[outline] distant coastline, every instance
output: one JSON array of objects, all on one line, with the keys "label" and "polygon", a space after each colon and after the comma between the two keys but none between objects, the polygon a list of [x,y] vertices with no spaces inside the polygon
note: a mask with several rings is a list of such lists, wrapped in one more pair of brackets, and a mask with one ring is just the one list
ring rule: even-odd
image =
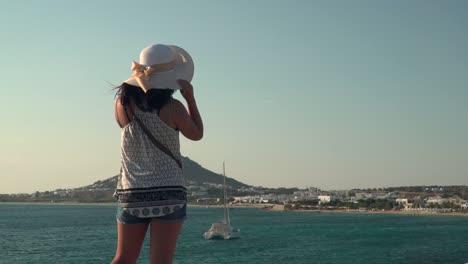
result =
[{"label": "distant coastline", "polygon": [[31,202],[26,201],[24,202],[0,202],[0,205],[5,204],[10,204],[15,205],[13,204],[22,205],[20,204],[27,205],[97,205],[95,206],[102,205],[116,205],[116,202],[47,202],[43,201],[35,202],[31,201]]},{"label": "distant coastline", "polygon": [[[117,202],[62,202],[44,202],[46,201],[32,202],[34,201],[29,202],[25,201],[27,202],[0,202],[0,205],[5,204],[10,204],[15,205],[13,204],[22,205],[94,205],[98,206],[107,205],[117,205]],[[230,205],[230,208],[254,208],[265,209],[266,206],[261,204],[243,204],[241,205]],[[189,208],[190,207],[198,207],[203,208],[201,207],[217,208],[221,208],[224,206],[218,204],[212,205],[210,204],[208,205],[188,203]]]},{"label": "distant coastline", "polygon": [[289,210],[281,209],[281,206],[274,205],[267,209],[272,211],[287,212],[306,212],[313,213],[311,212],[320,213],[341,213],[364,214],[389,214],[396,215],[394,214],[405,215],[433,215],[456,216],[468,216],[468,212],[438,212],[422,211],[400,210],[366,210],[344,209],[295,209]]},{"label": "distant coastline", "polygon": [[328,213],[340,213],[363,214],[378,214],[401,215],[428,215],[459,216],[463,216],[468,217],[468,213],[456,212],[429,212],[423,211],[419,212],[413,211],[408,211],[402,210],[394,211],[388,210],[390,211],[373,211],[367,210],[369,211],[347,210],[343,210],[339,209],[335,210],[305,210],[299,209],[301,210],[290,210],[293,212],[305,212]]},{"label": "distant coastline", "polygon": [[[229,208],[253,208],[279,212],[290,212],[313,213],[332,213],[365,214],[377,214],[400,215],[422,215],[457,216],[461,216],[468,217],[468,213],[458,212],[437,212],[417,211],[395,210],[387,210],[383,211],[379,210],[367,210],[363,211],[355,210],[335,209],[331,210],[327,209],[313,209],[309,210],[305,209],[299,209],[287,210],[275,208],[275,206],[271,204],[238,204],[236,205],[230,205]],[[52,205],[80,205],[103,206],[115,206],[118,204],[115,202],[0,202],[0,205]],[[224,205],[208,205],[187,203],[189,207],[200,208],[222,208]]]}]

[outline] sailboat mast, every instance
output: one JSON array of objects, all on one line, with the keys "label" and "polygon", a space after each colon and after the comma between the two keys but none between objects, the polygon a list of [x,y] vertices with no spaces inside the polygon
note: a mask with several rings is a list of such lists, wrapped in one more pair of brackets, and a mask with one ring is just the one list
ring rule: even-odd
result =
[{"label": "sailboat mast", "polygon": [[230,219],[228,205],[227,190],[226,181],[225,164],[223,161],[223,167],[224,185],[224,199],[225,217],[225,221],[229,226],[230,224]]}]

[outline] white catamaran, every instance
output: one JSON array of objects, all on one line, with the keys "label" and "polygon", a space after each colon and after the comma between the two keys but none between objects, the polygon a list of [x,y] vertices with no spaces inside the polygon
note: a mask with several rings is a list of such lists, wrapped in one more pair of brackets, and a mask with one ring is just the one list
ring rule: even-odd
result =
[{"label": "white catamaran", "polygon": [[224,239],[229,239],[240,238],[240,229],[232,227],[230,223],[229,208],[228,209],[227,196],[226,181],[225,168],[224,161],[223,164],[224,187],[224,197],[223,201],[224,207],[224,219],[217,223],[212,224],[210,229],[204,233],[204,238],[207,239],[219,238]]}]

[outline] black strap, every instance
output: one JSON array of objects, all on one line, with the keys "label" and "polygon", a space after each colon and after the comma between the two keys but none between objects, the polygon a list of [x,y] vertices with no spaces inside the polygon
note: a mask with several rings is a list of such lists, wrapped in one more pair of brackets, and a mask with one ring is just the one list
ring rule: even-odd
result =
[{"label": "black strap", "polygon": [[156,139],[151,133],[148,129],[139,118],[135,115],[134,114],[133,118],[140,126],[149,138],[153,144],[163,152],[173,159],[178,165],[180,169],[181,168],[182,170],[182,162],[174,156],[174,154],[165,146]]}]

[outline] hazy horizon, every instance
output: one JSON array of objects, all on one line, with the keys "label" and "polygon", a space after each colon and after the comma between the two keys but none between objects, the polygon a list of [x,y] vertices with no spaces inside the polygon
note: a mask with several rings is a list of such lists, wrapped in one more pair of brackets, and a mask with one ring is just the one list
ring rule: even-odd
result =
[{"label": "hazy horizon", "polygon": [[[275,186],[261,185],[263,184],[258,185],[254,185],[247,182],[241,182],[248,185],[259,187],[274,188],[279,188],[283,187],[288,188],[296,188],[303,189],[313,187],[328,191],[336,190],[337,191],[341,190],[360,189],[374,189],[394,187],[398,187],[421,186],[467,186],[463,184],[452,184],[454,185],[446,184],[422,185],[400,185],[378,186],[357,186],[346,188],[342,188],[328,189],[322,188],[319,186],[310,185],[302,186]],[[87,184],[78,186],[57,187],[53,189],[35,190],[35,191],[27,192],[0,193],[1,194],[29,193],[33,193],[33,192],[37,191],[41,192],[48,191],[53,191],[57,189],[72,189],[86,186],[95,183],[96,181],[103,180],[116,176],[117,174],[112,176],[96,180]],[[221,172],[212,171],[221,175],[223,174]],[[226,177],[233,178],[239,180],[229,175]],[[199,162],[190,159],[197,163]],[[186,156],[185,156],[185,158],[191,158]]]},{"label": "hazy horizon", "polygon": [[[153,43],[175,44],[187,50],[195,61],[195,74],[192,83],[205,126],[205,138],[194,143],[181,138],[181,152],[209,170],[221,172],[222,162],[226,160],[228,176],[251,185],[294,187],[314,186],[324,189],[339,189],[420,185],[468,185],[468,21],[466,1],[291,1],[200,1],[194,2],[128,1],[70,2],[46,0],[38,2],[11,1],[0,4],[0,25],[2,36],[0,55],[4,62],[0,67],[3,77],[0,111],[3,117],[0,162],[2,183],[0,193],[25,193],[83,186],[116,175],[120,168],[120,130],[114,118],[114,92],[112,88],[131,76],[131,60],[137,60],[141,49]],[[177,92],[175,98],[182,100]]]}]

